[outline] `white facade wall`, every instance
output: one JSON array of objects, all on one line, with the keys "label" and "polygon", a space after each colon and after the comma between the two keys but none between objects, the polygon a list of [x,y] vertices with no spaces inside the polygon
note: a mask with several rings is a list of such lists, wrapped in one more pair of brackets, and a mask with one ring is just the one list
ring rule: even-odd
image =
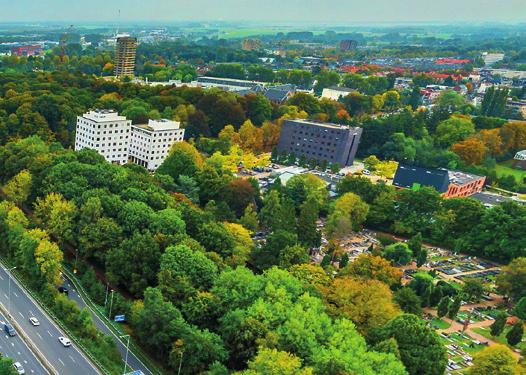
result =
[{"label": "white facade wall", "polygon": [[154,121],[156,120],[150,120],[148,125],[132,125],[129,157],[130,161],[146,168],[151,171],[156,170],[168,155],[171,148],[174,143],[183,141],[184,137],[184,129],[179,129],[179,122],[164,120]]},{"label": "white facade wall", "polygon": [[108,161],[113,163],[124,164],[128,161],[128,149],[131,127],[131,120],[127,120],[125,116],[119,116],[117,112],[109,110],[94,110],[77,117],[76,133],[75,140],[75,151],[81,150],[85,148],[89,148],[95,150],[100,154]]}]

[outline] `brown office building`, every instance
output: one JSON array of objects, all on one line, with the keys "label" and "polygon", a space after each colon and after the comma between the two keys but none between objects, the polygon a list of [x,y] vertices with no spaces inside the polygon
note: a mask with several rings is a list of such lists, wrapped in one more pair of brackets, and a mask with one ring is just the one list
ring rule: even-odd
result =
[{"label": "brown office building", "polygon": [[134,76],[135,61],[136,57],[137,39],[132,37],[126,36],[117,37],[116,47],[115,62],[115,74],[117,77],[126,76]]}]

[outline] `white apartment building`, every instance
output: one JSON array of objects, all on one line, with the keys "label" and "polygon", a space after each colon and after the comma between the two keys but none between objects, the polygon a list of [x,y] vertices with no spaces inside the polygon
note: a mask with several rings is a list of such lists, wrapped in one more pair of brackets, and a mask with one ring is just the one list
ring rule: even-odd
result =
[{"label": "white apartment building", "polygon": [[115,110],[96,109],[77,117],[75,144],[76,151],[88,148],[95,150],[100,154],[108,161],[114,163],[125,164],[128,160],[128,147],[130,139],[131,124],[131,120],[127,120],[125,116],[119,116]]},{"label": "white apartment building", "polygon": [[149,120],[148,125],[132,125],[129,159],[133,163],[140,165],[152,171],[157,169],[167,156],[171,148],[174,143],[182,141],[184,137],[184,129],[180,129],[180,123],[178,122],[165,119],[159,120]]}]

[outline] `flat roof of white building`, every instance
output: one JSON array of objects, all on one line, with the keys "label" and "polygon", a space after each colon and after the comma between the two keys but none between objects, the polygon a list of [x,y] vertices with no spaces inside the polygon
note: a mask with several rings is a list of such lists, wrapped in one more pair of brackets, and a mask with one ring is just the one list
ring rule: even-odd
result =
[{"label": "flat roof of white building", "polygon": [[83,114],[81,117],[91,120],[95,122],[103,122],[120,121],[124,121],[128,119],[124,116],[119,116],[118,112],[114,110],[106,109],[95,109]]},{"label": "flat roof of white building", "polygon": [[159,131],[163,131],[178,130],[180,127],[180,122],[164,119],[154,120],[150,119],[148,124],[134,125],[131,126],[152,132]]}]

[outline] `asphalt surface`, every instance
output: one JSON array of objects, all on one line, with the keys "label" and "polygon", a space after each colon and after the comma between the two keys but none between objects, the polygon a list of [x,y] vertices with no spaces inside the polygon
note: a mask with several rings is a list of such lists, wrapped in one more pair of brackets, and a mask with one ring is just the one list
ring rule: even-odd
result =
[{"label": "asphalt surface", "polygon": [[[71,300],[75,301],[80,308],[88,308],[93,318],[93,320],[97,328],[102,332],[110,336],[114,340],[121,355],[123,361],[125,360],[126,350],[127,338],[119,339],[100,317],[91,310],[76,289],[73,283],[63,274],[65,281],[64,285],[68,288],[68,296]],[[127,373],[136,370],[140,370],[146,375],[154,375],[131,351],[128,352],[128,360]],[[110,298],[108,294],[108,302]]]},{"label": "asphalt surface", "polygon": [[[62,336],[66,336],[52,321],[43,311],[33,299],[27,294],[14,278],[11,278],[11,298],[10,311],[11,315],[35,345],[60,375],[73,375],[84,374],[88,375],[100,373],[78,348],[73,344],[69,347],[65,347],[58,341],[58,337]],[[8,283],[9,277],[3,265],[0,263],[0,301],[8,309]],[[34,327],[28,319],[32,316],[36,317],[40,321],[40,326]]]},{"label": "asphalt surface", "polygon": [[17,336],[9,336],[3,329],[3,325],[6,321],[10,322],[4,315],[0,313],[0,324],[1,328],[0,337],[0,351],[4,357],[7,357],[13,360],[13,362],[19,362],[23,367],[25,371],[25,374],[31,375],[30,374],[40,375],[49,374],[43,366],[32,351],[29,348],[22,339],[17,332]]}]

